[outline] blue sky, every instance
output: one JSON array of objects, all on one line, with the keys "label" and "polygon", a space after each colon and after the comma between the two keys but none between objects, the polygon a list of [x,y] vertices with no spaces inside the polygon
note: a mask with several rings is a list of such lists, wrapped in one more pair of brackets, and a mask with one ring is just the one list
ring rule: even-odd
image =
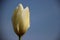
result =
[{"label": "blue sky", "polygon": [[0,9],[1,7],[0,20],[1,18],[0,23],[0,35],[1,35],[0,39],[3,40],[18,40],[18,37],[15,33],[13,29],[12,22],[11,23],[11,18],[13,14],[14,9],[18,6],[19,3],[22,3],[24,7],[24,9],[27,5],[30,9],[30,13],[31,23],[30,28],[22,38],[22,40],[55,40],[57,38],[60,31],[59,32],[60,26],[60,8],[59,1],[55,0],[3,0],[1,1],[1,5]]}]

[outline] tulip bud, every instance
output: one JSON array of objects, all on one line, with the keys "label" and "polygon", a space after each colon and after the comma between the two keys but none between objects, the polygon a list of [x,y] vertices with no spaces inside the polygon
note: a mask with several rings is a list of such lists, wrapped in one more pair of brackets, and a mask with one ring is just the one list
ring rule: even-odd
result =
[{"label": "tulip bud", "polygon": [[30,25],[30,15],[29,8],[28,7],[24,8],[23,8],[22,4],[19,4],[17,8],[16,8],[12,17],[12,22],[14,30],[17,35],[21,36],[29,29]]}]

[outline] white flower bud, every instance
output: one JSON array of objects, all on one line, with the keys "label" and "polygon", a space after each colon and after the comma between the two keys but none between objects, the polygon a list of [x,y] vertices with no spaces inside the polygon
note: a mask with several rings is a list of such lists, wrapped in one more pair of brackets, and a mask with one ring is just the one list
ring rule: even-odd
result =
[{"label": "white flower bud", "polygon": [[16,33],[16,34],[21,36],[29,29],[30,25],[30,15],[29,8],[27,7],[24,9],[22,5],[23,4],[18,4],[20,5],[16,8],[12,17],[12,21],[14,30]]}]

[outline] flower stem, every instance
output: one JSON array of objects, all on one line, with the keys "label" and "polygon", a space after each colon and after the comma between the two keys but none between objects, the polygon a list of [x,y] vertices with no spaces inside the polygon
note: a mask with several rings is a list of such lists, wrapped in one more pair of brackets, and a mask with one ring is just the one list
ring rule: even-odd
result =
[{"label": "flower stem", "polygon": [[21,36],[19,36],[19,40],[21,40]]}]

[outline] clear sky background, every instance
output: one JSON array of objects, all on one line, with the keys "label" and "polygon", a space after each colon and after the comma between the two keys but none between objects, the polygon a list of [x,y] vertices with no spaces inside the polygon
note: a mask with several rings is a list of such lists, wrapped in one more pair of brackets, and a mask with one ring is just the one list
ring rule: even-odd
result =
[{"label": "clear sky background", "polygon": [[18,40],[18,37],[15,33],[13,29],[12,22],[11,23],[11,18],[13,14],[14,10],[18,5],[20,3],[22,3],[24,7],[24,9],[27,5],[30,9],[30,13],[31,23],[30,28],[23,37],[22,40],[57,40],[57,38],[58,38],[60,34],[59,35],[60,31],[60,1],[58,0],[4,0],[0,1],[0,40]]}]

